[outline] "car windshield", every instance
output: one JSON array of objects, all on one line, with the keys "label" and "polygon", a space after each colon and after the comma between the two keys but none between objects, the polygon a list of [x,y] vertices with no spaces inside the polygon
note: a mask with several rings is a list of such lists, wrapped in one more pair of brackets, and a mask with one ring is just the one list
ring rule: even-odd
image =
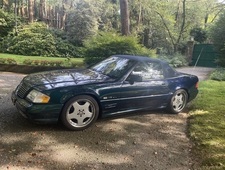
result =
[{"label": "car windshield", "polygon": [[112,56],[114,57],[107,58],[109,59],[104,60],[96,65],[94,65],[91,69],[100,73],[108,76],[115,79],[120,78],[132,67],[135,62],[135,61],[124,58],[118,57]]}]

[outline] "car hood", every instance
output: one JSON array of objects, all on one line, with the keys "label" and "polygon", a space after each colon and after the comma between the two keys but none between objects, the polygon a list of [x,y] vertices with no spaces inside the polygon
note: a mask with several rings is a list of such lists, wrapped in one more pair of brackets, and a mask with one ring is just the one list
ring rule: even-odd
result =
[{"label": "car hood", "polygon": [[79,70],[72,69],[68,70],[59,70],[46,72],[42,72],[28,75],[24,79],[25,82],[34,87],[35,86],[39,86],[42,90],[47,89],[70,86],[87,84],[98,83],[109,81],[113,81],[109,77],[89,69]]}]

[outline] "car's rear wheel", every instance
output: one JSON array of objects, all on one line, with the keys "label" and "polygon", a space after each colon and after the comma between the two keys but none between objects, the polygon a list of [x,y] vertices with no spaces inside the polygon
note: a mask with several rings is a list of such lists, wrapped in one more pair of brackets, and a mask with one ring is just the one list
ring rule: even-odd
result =
[{"label": "car's rear wheel", "polygon": [[83,130],[87,128],[93,124],[96,120],[98,118],[99,112],[99,107],[97,102],[93,97],[86,95],[81,95],[73,98],[66,103],[63,109],[61,116],[61,120],[62,122],[68,129],[77,131],[79,130]]},{"label": "car's rear wheel", "polygon": [[175,113],[176,114],[182,111],[183,111],[183,110],[185,107],[187,103],[188,99],[188,95],[186,91],[182,89],[180,89],[176,91],[173,95],[170,101],[170,103],[168,107],[168,108],[171,113]]}]

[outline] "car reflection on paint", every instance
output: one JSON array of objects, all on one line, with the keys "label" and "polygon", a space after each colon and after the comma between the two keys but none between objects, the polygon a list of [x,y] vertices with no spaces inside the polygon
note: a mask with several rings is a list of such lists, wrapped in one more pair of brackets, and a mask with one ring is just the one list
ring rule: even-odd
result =
[{"label": "car reflection on paint", "polygon": [[24,78],[12,94],[12,100],[20,113],[26,118],[36,122],[48,123],[61,121],[69,130],[81,130],[85,129],[93,124],[99,116],[104,117],[116,114],[120,114],[133,111],[152,109],[166,109],[172,113],[179,113],[185,108],[186,104],[195,98],[198,92],[198,77],[191,75],[178,72],[173,69],[165,62],[160,60],[147,57],[124,55],[114,55],[89,68],[80,70],[73,69],[42,72],[28,75]]}]

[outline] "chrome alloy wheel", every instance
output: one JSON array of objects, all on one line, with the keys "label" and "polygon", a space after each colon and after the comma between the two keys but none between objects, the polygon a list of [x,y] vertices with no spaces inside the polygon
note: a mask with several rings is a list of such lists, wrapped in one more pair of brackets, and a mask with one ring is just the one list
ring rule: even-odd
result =
[{"label": "chrome alloy wheel", "polygon": [[84,95],[80,95],[82,96],[77,96],[69,101],[65,106],[64,110],[63,111],[62,117],[61,119],[65,126],[72,130],[82,130],[86,128],[92,124],[97,118],[99,113],[99,109],[98,104],[95,100],[95,99],[90,96]]},{"label": "chrome alloy wheel", "polygon": [[174,113],[178,113],[182,111],[185,107],[187,103],[188,97],[187,92],[185,90],[181,89],[179,90],[177,90],[174,94],[171,100],[170,107],[171,112]]}]

